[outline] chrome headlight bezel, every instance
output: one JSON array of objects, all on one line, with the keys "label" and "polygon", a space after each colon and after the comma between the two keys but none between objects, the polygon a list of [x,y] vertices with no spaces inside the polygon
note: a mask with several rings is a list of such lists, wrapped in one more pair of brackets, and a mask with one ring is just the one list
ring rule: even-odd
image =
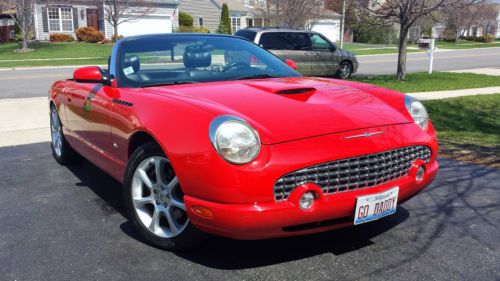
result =
[{"label": "chrome headlight bezel", "polygon": [[408,112],[414,121],[422,130],[427,131],[429,123],[429,118],[428,113],[424,105],[418,100],[410,96],[405,96],[405,106]]},{"label": "chrome headlight bezel", "polygon": [[[249,124],[241,118],[235,116],[227,115],[217,116],[210,124],[209,131],[209,136],[213,146],[220,156],[226,161],[232,164],[243,165],[252,162],[259,155],[261,148],[261,144],[259,135],[257,131]],[[254,147],[253,151],[247,157],[243,159],[239,159],[236,157],[232,157],[224,152],[224,147],[221,147],[220,138],[222,133],[224,134],[223,130],[228,129],[229,126],[237,126],[241,126],[240,129],[246,131],[247,135],[254,139],[249,141],[254,143]]]}]

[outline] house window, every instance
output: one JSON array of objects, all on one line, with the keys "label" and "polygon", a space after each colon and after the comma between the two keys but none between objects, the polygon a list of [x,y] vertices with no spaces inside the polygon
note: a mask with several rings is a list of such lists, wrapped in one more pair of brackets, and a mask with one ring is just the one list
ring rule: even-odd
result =
[{"label": "house window", "polygon": [[73,32],[73,17],[72,8],[48,8],[48,24],[50,32],[61,32],[59,31],[68,32]]},{"label": "house window", "polygon": [[254,27],[254,19],[253,18],[249,18],[248,21],[248,27]]},{"label": "house window", "polygon": [[232,33],[234,33],[241,29],[241,19],[238,17],[232,17],[230,18],[231,22]]},{"label": "house window", "polygon": [[198,25],[199,27],[203,27],[203,18],[198,18]]}]

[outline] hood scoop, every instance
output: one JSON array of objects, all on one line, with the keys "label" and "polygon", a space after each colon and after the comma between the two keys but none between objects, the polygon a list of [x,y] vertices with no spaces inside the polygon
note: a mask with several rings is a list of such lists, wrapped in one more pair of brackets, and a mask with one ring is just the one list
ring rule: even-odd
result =
[{"label": "hood scoop", "polygon": [[310,87],[303,87],[305,88],[300,88],[282,89],[275,92],[276,94],[285,95],[302,94],[311,93],[316,91],[316,88]]}]

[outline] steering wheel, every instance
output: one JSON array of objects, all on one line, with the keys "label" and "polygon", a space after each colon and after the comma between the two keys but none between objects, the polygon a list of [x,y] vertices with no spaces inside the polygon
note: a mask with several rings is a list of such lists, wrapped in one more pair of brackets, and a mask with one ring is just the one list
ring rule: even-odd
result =
[{"label": "steering wheel", "polygon": [[222,69],[222,72],[226,72],[233,68],[242,67],[249,67],[249,65],[245,63],[241,62],[236,62],[232,63],[226,66]]}]

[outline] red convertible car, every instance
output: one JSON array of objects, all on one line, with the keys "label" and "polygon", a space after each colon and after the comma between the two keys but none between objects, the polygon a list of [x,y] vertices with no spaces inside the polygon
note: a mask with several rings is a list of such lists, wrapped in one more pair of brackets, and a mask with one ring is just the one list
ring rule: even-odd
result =
[{"label": "red convertible car", "polygon": [[50,90],[50,111],[53,155],[60,164],[72,164],[84,157],[123,184],[124,202],[131,221],[145,241],[157,247],[172,250],[185,249],[201,242],[205,232],[237,239],[261,239],[312,233],[369,222],[397,212],[397,205],[413,196],[432,182],[438,170],[436,136],[424,106],[417,100],[394,91],[366,84],[322,78],[304,78],[293,69],[293,61],[284,62],[262,48],[242,38],[218,35],[172,34],[129,37],[121,40],[114,46],[107,70],[96,67],[85,67],[75,70],[72,79],[56,82]]}]

